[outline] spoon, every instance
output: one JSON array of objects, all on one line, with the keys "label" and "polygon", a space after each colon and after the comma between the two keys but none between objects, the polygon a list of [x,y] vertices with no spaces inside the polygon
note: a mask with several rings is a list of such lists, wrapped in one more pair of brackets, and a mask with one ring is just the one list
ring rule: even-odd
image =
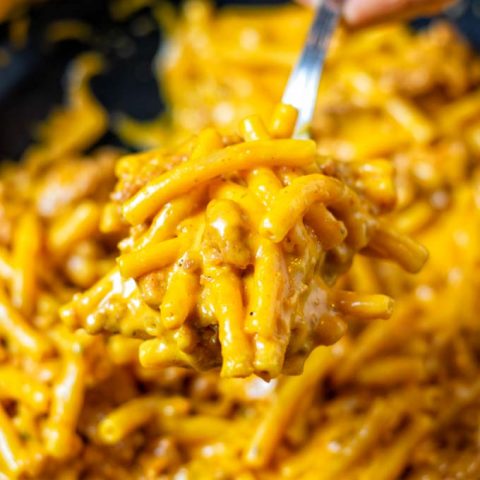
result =
[{"label": "spoon", "polygon": [[315,109],[318,90],[327,53],[331,38],[341,15],[343,0],[323,0],[316,10],[313,22],[305,42],[304,48],[295,67],[291,73],[282,98],[282,103],[294,106],[298,111],[298,115],[294,138],[308,138],[308,133]]}]

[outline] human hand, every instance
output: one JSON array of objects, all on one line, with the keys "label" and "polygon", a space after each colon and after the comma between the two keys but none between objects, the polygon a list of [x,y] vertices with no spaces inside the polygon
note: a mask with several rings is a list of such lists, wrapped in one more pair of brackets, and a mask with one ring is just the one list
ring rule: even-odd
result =
[{"label": "human hand", "polygon": [[[448,5],[455,2],[452,0],[346,0],[344,5],[343,16],[347,23],[353,26],[358,26],[399,17],[403,18],[436,13]],[[320,2],[318,0],[298,0],[303,4],[312,6]]]}]

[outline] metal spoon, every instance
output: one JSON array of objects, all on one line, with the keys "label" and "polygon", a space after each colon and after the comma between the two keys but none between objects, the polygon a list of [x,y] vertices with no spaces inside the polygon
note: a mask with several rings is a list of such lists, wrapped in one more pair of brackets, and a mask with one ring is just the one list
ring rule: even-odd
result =
[{"label": "metal spoon", "polygon": [[331,38],[340,18],[343,0],[322,0],[315,13],[315,17],[305,42],[304,48],[296,65],[291,73],[282,99],[282,103],[294,106],[298,111],[298,117],[294,137],[299,138],[307,138],[310,124],[312,120],[315,108],[319,85],[328,48]]}]

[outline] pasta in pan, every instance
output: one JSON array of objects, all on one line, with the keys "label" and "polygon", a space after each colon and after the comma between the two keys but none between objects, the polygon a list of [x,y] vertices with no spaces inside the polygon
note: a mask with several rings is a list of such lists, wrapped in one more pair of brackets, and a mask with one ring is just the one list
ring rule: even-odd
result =
[{"label": "pasta in pan", "polygon": [[[116,127],[129,140],[154,146],[156,150],[125,156],[114,148],[92,148],[107,128],[107,115],[88,90],[88,79],[103,66],[96,55],[78,57],[71,70],[68,102],[45,121],[38,140],[18,163],[1,163],[0,181],[0,479],[241,479],[350,479],[407,480],[479,477],[478,422],[480,412],[478,300],[480,111],[478,59],[448,25],[440,24],[418,34],[397,23],[356,32],[339,32],[325,74],[312,131],[316,144],[289,139],[294,112],[287,107],[275,107],[309,21],[309,13],[299,8],[215,12],[207,3],[190,1],[179,18],[165,24],[170,40],[159,73],[172,107],[168,117],[147,126],[125,120]],[[234,291],[245,324],[238,338],[277,334],[279,315],[266,316],[277,306],[269,302],[279,289],[271,265],[292,262],[302,254],[321,259],[316,266],[299,262],[296,279],[329,298],[328,322],[281,338],[286,356],[255,365],[256,348],[240,350],[214,334],[203,357],[191,326],[192,318],[202,319],[201,329],[213,331],[221,325],[208,308],[224,302],[206,299],[198,278],[213,271],[217,297]],[[345,193],[361,215],[352,219],[334,202],[308,209],[300,200],[318,201],[320,195]],[[193,270],[179,268],[185,240],[189,246],[204,242],[205,259],[193,258]],[[263,317],[250,319],[246,306],[254,300]],[[253,364],[230,361],[237,352],[253,356]],[[431,258],[419,274],[410,275],[423,261],[425,244]],[[168,336],[168,351],[151,348]],[[195,165],[195,176],[184,175],[187,164]],[[246,298],[259,285],[262,298]],[[241,119],[247,118],[237,135],[232,135]],[[305,308],[305,299],[297,296],[297,307]],[[224,159],[237,163],[224,171]],[[203,304],[203,317],[192,309]],[[275,150],[275,161],[264,153]]]}]

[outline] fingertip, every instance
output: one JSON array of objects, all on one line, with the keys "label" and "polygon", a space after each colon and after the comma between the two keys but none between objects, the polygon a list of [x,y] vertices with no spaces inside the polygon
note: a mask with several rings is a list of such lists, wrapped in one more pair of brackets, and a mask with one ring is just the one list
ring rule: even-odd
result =
[{"label": "fingertip", "polygon": [[[343,8],[343,17],[346,23],[353,26],[360,24],[364,22],[368,16],[368,13],[370,9],[370,5],[365,5],[365,2],[354,0],[347,0]],[[366,3],[369,4],[368,0]],[[367,15],[364,13],[367,12]]]}]

